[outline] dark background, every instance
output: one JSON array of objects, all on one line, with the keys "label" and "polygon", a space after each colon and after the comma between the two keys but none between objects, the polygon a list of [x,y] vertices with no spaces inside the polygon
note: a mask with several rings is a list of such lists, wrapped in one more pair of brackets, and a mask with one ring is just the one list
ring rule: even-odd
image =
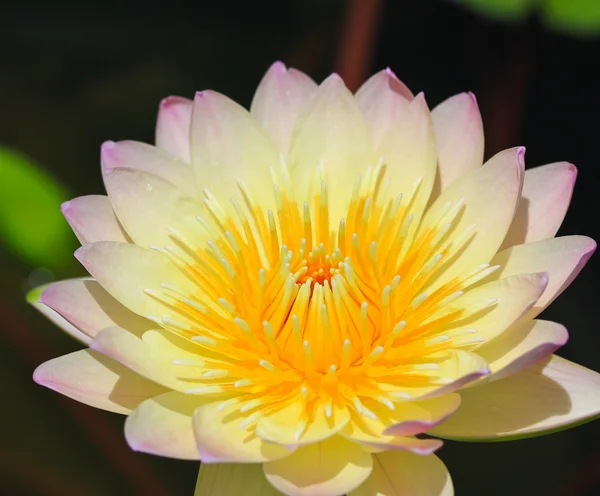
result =
[{"label": "dark background", "polygon": [[[99,145],[106,140],[134,139],[152,143],[158,101],[171,93],[191,97],[196,90],[211,88],[224,93],[247,106],[263,73],[275,59],[301,69],[318,81],[337,69],[353,89],[366,75],[389,65],[414,92],[423,91],[431,107],[452,94],[468,90],[477,94],[484,120],[487,157],[513,145],[526,145],[528,167],[561,160],[573,161],[580,170],[573,201],[560,234],[585,234],[599,240],[597,177],[600,109],[599,38],[551,31],[534,16],[519,22],[503,23],[484,18],[449,1],[356,0],[220,1],[154,1],[135,6],[116,1],[80,2],[72,5],[36,0],[0,6],[0,144],[22,151],[42,165],[75,196],[103,193],[99,168]],[[162,459],[130,451],[122,436],[123,417],[81,405],[34,384],[30,374],[41,361],[78,349],[80,345],[54,327],[24,302],[24,295],[31,285],[35,267],[0,244],[0,495],[192,495],[198,467],[195,463]],[[506,443],[462,444],[447,442],[440,454],[452,473],[457,495],[600,495],[600,423],[592,423],[542,438]],[[543,317],[566,324],[572,337],[560,355],[600,371],[597,285],[600,269],[597,256]],[[60,279],[85,274],[75,263],[44,277]]]}]

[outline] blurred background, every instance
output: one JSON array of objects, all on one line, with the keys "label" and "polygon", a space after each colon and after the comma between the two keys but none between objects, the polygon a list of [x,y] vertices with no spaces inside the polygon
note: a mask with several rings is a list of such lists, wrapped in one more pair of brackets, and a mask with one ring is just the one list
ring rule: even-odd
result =
[{"label": "blurred background", "polygon": [[[598,183],[600,116],[600,2],[593,0],[418,0],[358,0],[152,1],[138,6],[122,1],[73,2],[69,7],[55,1],[4,2],[0,10],[0,393],[0,495],[192,495],[198,465],[131,452],[122,436],[123,417],[86,407],[32,383],[31,373],[40,362],[78,349],[81,345],[53,326],[24,301],[26,292],[39,284],[85,274],[71,255],[78,245],[58,210],[61,202],[75,196],[103,193],[99,165],[99,145],[106,140],[133,139],[152,143],[158,100],[170,94],[192,97],[196,90],[215,89],[248,106],[255,88],[267,67],[276,59],[303,70],[319,81],[335,69],[353,90],[372,72],[389,66],[414,92],[424,91],[430,108],[452,94],[469,90],[477,95],[485,124],[487,157],[513,145],[526,145],[528,167],[561,160],[573,162],[580,169],[573,202],[560,234],[585,234],[600,240]],[[453,474],[457,495],[600,495],[600,425],[599,421],[545,437],[510,443],[464,445],[448,441],[440,454]],[[565,294],[544,314],[546,318],[564,323],[571,331],[571,341],[559,354],[600,372],[600,334],[596,319],[600,265],[597,255]]]}]

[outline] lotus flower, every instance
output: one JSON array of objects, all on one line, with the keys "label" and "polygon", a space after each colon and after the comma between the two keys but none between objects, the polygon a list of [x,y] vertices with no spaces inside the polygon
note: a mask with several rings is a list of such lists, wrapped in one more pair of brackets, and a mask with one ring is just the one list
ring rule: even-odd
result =
[{"label": "lotus flower", "polygon": [[132,449],[173,458],[201,460],[197,495],[452,495],[451,476],[434,452],[443,444],[440,438],[479,441],[535,436],[589,420],[600,413],[600,375],[551,354],[568,340],[564,326],[535,317],[573,281],[596,247],[594,241],[584,236],[554,237],[568,208],[576,174],[575,166],[563,161],[524,171],[524,147],[502,151],[482,165],[484,144],[481,120],[474,95],[465,92],[443,102],[430,113],[422,93],[414,96],[389,69],[372,76],[354,96],[335,73],[319,85],[302,73],[275,62],[259,85],[249,112],[218,92],[202,91],[192,100],[172,96],[160,103],[155,146],[129,141],[104,143],[100,160],[108,196],[84,196],[65,203],[62,211],[83,245],[75,255],[93,277],[57,282],[45,288],[36,306],[90,347],[43,363],[34,373],[35,381],[81,402],[126,415],[125,436]]}]

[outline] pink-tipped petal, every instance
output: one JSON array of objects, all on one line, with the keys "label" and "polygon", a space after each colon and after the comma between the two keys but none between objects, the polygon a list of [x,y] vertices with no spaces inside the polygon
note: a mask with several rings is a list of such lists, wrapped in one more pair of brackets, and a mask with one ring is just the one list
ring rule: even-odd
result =
[{"label": "pink-tipped petal", "polygon": [[478,168],[483,164],[484,148],[484,138],[482,121],[476,99],[472,93],[462,93],[445,100],[433,109],[431,113],[434,125],[438,156],[438,172],[433,194],[436,197],[458,178],[471,170]]},{"label": "pink-tipped petal", "polygon": [[448,420],[432,430],[431,434],[439,437],[467,441],[503,441],[537,436],[561,430],[600,417],[600,374],[554,355],[539,363],[506,378],[461,391],[462,401],[461,406]]},{"label": "pink-tipped petal", "polygon": [[44,285],[30,291],[27,295],[27,302],[53,323],[79,341],[87,345],[91,342],[91,338],[57,312],[43,303],[41,301],[41,296],[45,290],[50,285]]},{"label": "pink-tipped petal", "polygon": [[190,146],[189,141],[192,110],[193,104],[192,100],[177,96],[170,96],[161,101],[159,108],[156,126],[156,146],[164,150],[188,163],[190,162]]},{"label": "pink-tipped petal", "polygon": [[238,179],[244,181],[254,201],[275,211],[271,183],[269,179],[270,169],[279,170],[280,162],[279,152],[265,132],[247,110],[222,94],[212,91],[204,91],[195,95],[192,117],[192,123],[190,140],[191,144],[191,160],[197,183],[200,187],[208,189],[225,209],[231,208],[229,201],[231,196],[239,197]]},{"label": "pink-tipped petal", "polygon": [[564,218],[570,202],[577,174],[576,166],[566,162],[558,162],[526,170],[525,175],[522,196],[517,209],[514,220],[502,244],[502,248],[507,248],[514,245],[533,242],[551,238],[556,234]]},{"label": "pink-tipped petal", "polygon": [[133,169],[152,174],[161,178],[182,191],[182,193],[193,198],[198,198],[199,194],[193,172],[189,166],[181,160],[165,151],[148,144],[134,141],[126,141],[114,142],[108,141],[103,144],[101,150],[101,159],[102,169],[106,180],[107,171],[120,168]]},{"label": "pink-tipped petal", "polygon": [[596,242],[585,236],[566,236],[511,247],[498,253],[491,261],[491,265],[499,265],[499,269],[483,281],[509,277],[519,274],[542,271],[547,272],[549,277],[548,285],[536,303],[527,314],[527,318],[533,318],[546,308],[549,304],[567,288],[580,272],[596,249]]},{"label": "pink-tipped petal", "polygon": [[275,62],[269,69],[263,78],[257,89],[252,102],[250,112],[267,133],[280,151],[287,154],[294,125],[299,112],[314,93],[317,87],[316,83],[304,73],[294,69],[288,69],[282,62]]},{"label": "pink-tipped petal", "polygon": [[512,221],[521,192],[524,170],[524,147],[517,147],[499,153],[486,162],[483,166],[469,172],[453,183],[438,197],[427,211],[420,226],[420,233],[432,228],[437,228],[440,218],[449,206],[453,207],[463,202],[464,206],[458,220],[453,223],[448,241],[462,242],[464,247],[453,259],[428,288],[429,293],[454,278],[471,271],[480,264],[489,263],[499,248]]},{"label": "pink-tipped petal", "polygon": [[106,356],[93,350],[82,350],[53,359],[40,365],[35,371],[33,377],[35,382],[78,401],[94,407],[118,413],[128,414],[143,401],[153,396],[164,393],[166,389],[146,379]]},{"label": "pink-tipped petal", "polygon": [[130,447],[136,451],[172,458],[191,460],[198,460],[199,456],[194,439],[192,423],[192,416],[195,409],[204,403],[202,398],[177,392],[168,392],[143,401],[129,416],[125,423],[125,437]]},{"label": "pink-tipped petal", "polygon": [[153,322],[139,316],[126,308],[103,289],[97,281],[90,279],[72,279],[57,282],[49,285],[42,293],[40,300],[46,306],[57,312],[84,332],[86,336],[92,338],[101,330],[107,327],[118,326],[126,329],[135,334],[141,335],[145,331],[157,325]]},{"label": "pink-tipped petal", "polygon": [[333,74],[322,83],[297,119],[291,141],[288,165],[292,183],[299,198],[311,198],[310,191],[314,186],[318,174],[323,173],[329,189],[336,192],[328,197],[329,218],[333,225],[337,226],[341,218],[345,216],[357,174],[364,172],[365,167],[373,162],[372,151],[365,122],[353,96],[338,75]]},{"label": "pink-tipped petal", "polygon": [[67,221],[82,245],[92,243],[98,241],[108,241],[131,242],[131,240],[118,220],[107,196],[97,195],[90,195],[76,198],[62,204],[61,210]]},{"label": "pink-tipped petal", "polygon": [[568,333],[565,327],[557,323],[540,320],[520,322],[512,326],[495,339],[479,348],[477,352],[490,364],[491,374],[479,382],[498,380],[511,375],[546,358],[567,342],[568,338]]},{"label": "pink-tipped petal", "polygon": [[202,204],[171,183],[156,175],[141,170],[125,168],[112,169],[104,178],[107,191],[117,217],[133,241],[142,247],[174,245],[174,236],[182,236],[186,243],[191,244],[192,249],[197,249],[207,240],[206,233],[196,217],[204,212]]}]

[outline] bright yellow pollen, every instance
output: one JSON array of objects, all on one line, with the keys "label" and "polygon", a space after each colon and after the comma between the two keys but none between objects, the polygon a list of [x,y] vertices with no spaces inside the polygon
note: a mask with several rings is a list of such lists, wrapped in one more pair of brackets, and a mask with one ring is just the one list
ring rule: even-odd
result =
[{"label": "bright yellow pollen", "polygon": [[263,210],[240,182],[241,202],[231,199],[231,207],[220,205],[207,190],[205,199],[206,213],[197,220],[212,234],[205,248],[193,249],[173,233],[182,250],[164,247],[164,251],[197,283],[198,293],[192,297],[166,285],[160,299],[179,308],[186,317],[186,323],[161,318],[161,326],[194,341],[199,358],[198,376],[191,378],[189,393],[204,394],[226,392],[238,394],[222,406],[237,405],[247,416],[243,426],[256,422],[261,416],[298,401],[305,416],[299,422],[298,439],[315,409],[320,406],[328,417],[335,407],[345,406],[357,415],[374,416],[367,405],[376,402],[393,410],[394,403],[408,399],[415,388],[444,384],[449,379],[440,373],[438,364],[445,358],[444,350],[467,346],[477,341],[472,329],[444,334],[447,324],[464,317],[465,310],[453,310],[449,305],[467,287],[494,270],[486,265],[427,294],[425,289],[446,261],[469,239],[458,242],[451,224],[461,212],[462,204],[448,205],[435,226],[419,231],[413,226],[412,199],[389,195],[383,162],[358,177],[345,217],[335,226],[330,226],[328,184],[316,177],[312,197],[306,203],[295,200],[287,171],[274,180],[275,211]]}]

